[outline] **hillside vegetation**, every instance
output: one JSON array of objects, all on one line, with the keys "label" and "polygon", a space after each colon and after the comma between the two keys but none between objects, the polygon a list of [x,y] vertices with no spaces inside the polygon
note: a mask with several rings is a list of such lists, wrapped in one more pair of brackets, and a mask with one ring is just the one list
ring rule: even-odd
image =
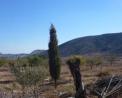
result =
[{"label": "hillside vegetation", "polygon": [[111,53],[113,54],[122,55],[122,33],[113,33],[109,34],[106,34],[94,36],[90,36],[78,38],[72,40],[60,45],[60,47],[59,45],[60,51],[62,56],[77,55],[80,54],[85,55],[100,54],[111,54]]}]

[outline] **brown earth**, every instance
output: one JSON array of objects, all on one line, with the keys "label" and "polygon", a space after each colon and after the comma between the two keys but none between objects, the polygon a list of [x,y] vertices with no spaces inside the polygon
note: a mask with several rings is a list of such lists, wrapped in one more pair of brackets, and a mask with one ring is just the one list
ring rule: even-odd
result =
[{"label": "brown earth", "polygon": [[[65,95],[69,94],[69,96],[73,96],[73,95],[75,92],[75,88],[73,84],[73,80],[67,65],[62,65],[61,80],[60,78],[59,84],[61,85],[58,85],[57,89],[54,89],[54,86],[52,82],[51,82],[47,79],[45,79],[45,82],[43,86],[42,85],[40,91],[42,96],[45,96],[45,98],[60,98],[57,96],[62,94],[60,93],[64,93],[64,95],[67,94]],[[110,74],[111,75],[122,75],[122,66],[120,65],[113,66],[115,65],[111,66],[106,66],[100,67],[100,66],[98,67],[94,66],[91,70],[89,66],[88,67],[84,66],[81,66],[81,68],[82,78],[85,85],[94,84],[96,80],[100,78],[99,75],[101,73],[106,73],[106,72]],[[12,89],[16,91],[21,88],[19,84],[17,83],[16,82],[15,77],[11,73],[8,67],[4,67],[0,68],[0,89],[6,91],[12,90]],[[89,95],[89,98],[96,98],[92,96],[90,97]]]}]

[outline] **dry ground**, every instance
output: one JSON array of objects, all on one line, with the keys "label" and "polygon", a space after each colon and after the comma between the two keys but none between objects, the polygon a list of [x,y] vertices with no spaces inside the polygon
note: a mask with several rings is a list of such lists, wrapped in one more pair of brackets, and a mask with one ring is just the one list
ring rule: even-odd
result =
[{"label": "dry ground", "polygon": [[[75,93],[75,89],[73,84],[73,80],[67,65],[62,65],[62,70],[61,74],[60,85],[59,84],[56,90],[55,90],[53,85],[52,85],[49,80],[48,82],[46,79],[45,85],[41,87],[40,93],[41,91],[43,97],[44,95],[45,97],[46,98],[59,98],[58,95],[60,95],[62,93],[67,93],[71,96]],[[100,66],[98,67],[94,66],[93,69],[90,69],[90,67],[82,66],[81,65],[81,70],[82,78],[84,82],[85,85],[92,84],[99,78],[101,78],[97,75],[101,73],[101,72],[104,73],[109,73],[111,75],[122,75],[122,65],[118,65],[114,66],[115,65],[111,66],[106,66],[100,67]],[[5,91],[9,91],[13,90],[16,91],[20,89],[21,88],[19,84],[17,82],[16,84],[15,78],[11,73],[8,67],[3,67],[1,68],[0,69],[0,89]],[[93,97],[88,97],[91,98],[96,98],[92,96]]]}]

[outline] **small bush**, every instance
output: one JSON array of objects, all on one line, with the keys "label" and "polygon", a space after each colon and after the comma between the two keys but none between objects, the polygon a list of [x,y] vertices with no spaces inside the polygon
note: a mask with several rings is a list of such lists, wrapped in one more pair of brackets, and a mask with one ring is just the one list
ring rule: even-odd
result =
[{"label": "small bush", "polygon": [[110,72],[108,71],[102,71],[104,72],[100,72],[96,75],[99,77],[105,77],[110,75]]},{"label": "small bush", "polygon": [[15,75],[16,79],[16,80],[22,87],[22,93],[23,91],[22,95],[25,96],[26,93],[27,95],[27,92],[31,89],[30,93],[34,94],[32,95],[36,97],[33,98],[39,98],[37,97],[39,94],[39,90],[40,84],[42,84],[47,74],[47,71],[45,67],[43,66],[32,66],[34,67],[26,66],[24,67],[20,65],[13,65],[9,66],[11,67],[11,72]]}]

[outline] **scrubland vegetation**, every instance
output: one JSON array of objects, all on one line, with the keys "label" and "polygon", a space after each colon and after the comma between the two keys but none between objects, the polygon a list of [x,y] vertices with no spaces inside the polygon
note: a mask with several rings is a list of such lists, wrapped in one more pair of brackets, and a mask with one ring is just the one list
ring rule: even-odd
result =
[{"label": "scrubland vegetation", "polygon": [[[82,55],[73,55],[69,57],[60,57],[60,54],[58,50],[58,43],[56,34],[56,30],[53,25],[51,25],[50,32],[50,40],[49,45],[48,56],[32,55],[25,57],[9,60],[5,58],[0,58],[0,98],[75,98],[121,98],[122,96],[122,60],[120,56],[116,56],[112,54],[106,55],[94,55],[90,56]],[[97,81],[98,79],[101,86],[102,85],[101,89],[98,88],[100,88]],[[101,85],[101,80],[103,81]]]},{"label": "scrubland vegetation", "polygon": [[[3,94],[5,96],[2,92],[10,92],[6,94],[9,94],[13,92],[14,95],[12,96],[23,96],[20,98],[30,98],[30,96],[33,96],[33,98],[44,98],[41,96],[44,96],[46,98],[66,98],[70,96],[75,96],[76,88],[75,88],[73,76],[71,75],[70,70],[67,64],[65,63],[70,59],[72,63],[75,61],[72,61],[74,57],[74,56],[63,59],[62,58],[61,71],[60,77],[57,81],[57,87],[55,90],[54,84],[54,80],[53,82],[50,76],[48,62],[48,58],[38,57],[39,58],[38,61],[34,60],[37,65],[34,65],[33,59],[37,58],[37,57],[34,56],[30,59],[32,60],[31,62],[29,58],[22,58],[15,60],[10,61],[6,60],[8,62],[3,66],[1,66],[0,71],[0,77],[1,75],[0,84],[1,94]],[[107,61],[103,60],[101,65],[99,66],[93,65],[92,68],[87,64],[87,59],[86,61],[84,56],[84,58],[80,56],[75,56],[79,58],[80,58],[80,73],[81,71],[82,80],[85,86],[87,91],[89,91],[89,87],[94,84],[97,80],[102,78],[105,77],[115,75],[119,76],[122,75],[122,66],[121,68],[122,61],[114,61],[116,62],[112,65],[110,65],[110,62],[106,60]],[[91,95],[87,92],[88,93],[87,96],[91,97],[89,98],[94,98],[94,97],[91,93]],[[39,97],[34,97],[34,96],[38,96]],[[0,97],[3,98],[5,97]]]}]

